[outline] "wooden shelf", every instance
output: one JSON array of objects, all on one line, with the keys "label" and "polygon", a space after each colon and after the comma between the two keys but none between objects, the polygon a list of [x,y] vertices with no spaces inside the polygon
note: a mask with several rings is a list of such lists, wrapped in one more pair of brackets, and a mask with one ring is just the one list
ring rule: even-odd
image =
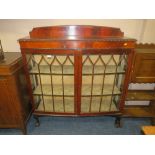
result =
[{"label": "wooden shelf", "polygon": [[53,101],[51,96],[44,96],[44,103],[43,105],[43,100],[41,100],[38,106],[35,110],[36,111],[44,111],[44,106],[45,108],[45,112],[69,112],[73,113],[74,111],[74,97],[70,98],[72,97],[65,97],[64,102],[65,100],[65,104],[64,105],[66,106],[63,106],[63,101],[62,97],[54,97],[54,104],[53,106]]},{"label": "wooden shelf", "polygon": [[[49,74],[62,75],[62,67],[57,65],[56,67],[56,65],[52,65],[52,66],[51,68],[52,72],[50,72],[50,66],[46,65],[40,65],[39,67],[40,69],[40,73],[39,71],[38,66],[33,67],[30,71],[30,74]],[[68,65],[63,65],[63,75],[74,75],[74,66]]]},{"label": "wooden shelf", "polygon": [[[63,105],[63,101],[61,97],[54,97],[54,107],[53,109],[53,104],[52,97],[46,97],[48,96],[44,97],[44,103],[43,105],[43,100],[41,100],[38,106],[35,111],[44,111],[44,106],[45,108],[45,112],[66,112],[73,113],[74,111],[74,98],[69,97],[65,97],[64,102],[64,107]],[[112,101],[111,108],[110,110],[110,100],[106,99],[108,100],[104,100],[101,105],[101,110],[100,112],[119,111],[118,110],[115,104]],[[89,113],[89,105],[90,107],[89,100],[91,100],[87,98],[83,100],[82,99],[81,112],[87,113],[88,111]],[[91,109],[91,113],[95,112],[99,112],[99,107],[99,103],[97,99],[93,100],[97,102],[94,102],[94,104],[92,104]]]},{"label": "wooden shelf", "polygon": [[114,111],[118,111],[118,110],[114,102],[111,103],[110,97],[109,99],[108,97],[106,98],[104,97],[103,101],[102,99],[101,108],[100,110],[100,98],[98,97],[92,97],[91,109],[90,106],[90,98],[82,97],[81,112],[84,113],[89,113],[90,108],[91,110],[91,112],[105,112]]},{"label": "wooden shelf", "polygon": [[[63,65],[63,74],[62,73],[62,67],[60,66],[52,65],[51,70],[50,72],[50,66],[46,65],[40,65],[39,67],[40,69],[40,73],[38,67],[38,66],[33,67],[29,72],[31,73],[29,74],[45,74],[60,75],[74,75],[74,66],[68,65]],[[94,67],[94,75],[112,74],[121,74],[125,73],[125,70],[120,65],[117,69],[117,73],[116,70],[116,66],[114,65],[107,65],[106,67],[106,71],[104,66],[99,65]],[[93,67],[91,66],[86,65],[84,66],[83,66],[82,70],[82,74],[85,75],[92,75],[92,73]]]},{"label": "wooden shelf", "polygon": [[[92,95],[93,96],[99,96],[106,95],[104,96],[109,95],[120,95],[121,93],[117,87],[115,85],[114,90],[112,94],[113,85],[105,84],[103,92],[103,94],[101,95],[102,87],[102,85],[94,85],[93,88],[93,92],[91,95],[91,89],[90,85],[86,85],[86,84],[82,86],[82,96],[88,96],[88,97]],[[43,90],[43,95],[51,96],[52,94],[52,88],[50,84],[42,84],[42,90],[41,92],[41,86],[39,85],[34,89],[33,94],[36,95],[42,95],[42,92]],[[69,84],[65,84],[64,87],[64,95],[67,96],[74,96],[74,85]],[[57,85],[53,85],[53,95],[56,96],[62,96],[63,94],[63,89],[62,85],[58,84]]]},{"label": "wooden shelf", "polygon": [[[118,89],[119,88],[115,86],[114,88],[114,92],[113,89],[113,85],[107,84],[105,84],[104,87],[103,93],[102,95],[120,95],[121,93],[122,92]],[[91,96],[91,85],[83,84],[82,87],[82,96]],[[97,85],[93,85],[93,90],[92,95],[94,95],[101,96],[102,89],[102,85],[96,84]]]},{"label": "wooden shelf", "polygon": [[155,117],[155,112],[151,107],[147,106],[126,106],[123,113],[123,116],[127,117],[131,117],[129,116],[134,117]]},{"label": "wooden shelf", "polygon": [[126,100],[142,100],[140,101],[145,100],[155,100],[155,91],[153,90],[129,90],[127,96]]},{"label": "wooden shelf", "polygon": [[[37,86],[33,92],[34,95],[42,95],[42,92],[43,90],[43,95],[52,96],[52,88],[50,84],[42,84],[42,89],[42,90],[41,92],[41,86],[39,85]],[[63,89],[62,85],[56,84],[58,85],[53,85],[53,95],[56,96],[62,96],[63,94]],[[74,85],[65,85],[64,88],[64,95],[67,96],[74,96]]]},{"label": "wooden shelf", "polygon": [[[96,75],[111,74],[117,74],[115,73],[120,74],[125,73],[125,69],[124,71],[123,67],[119,66],[117,69],[117,73],[116,70],[116,66],[114,65],[107,65],[106,68],[104,66],[98,65],[97,67],[97,64],[94,68],[94,74]],[[92,75],[93,67],[91,66],[85,65],[84,64],[83,68],[82,72],[83,70],[83,75]]]}]

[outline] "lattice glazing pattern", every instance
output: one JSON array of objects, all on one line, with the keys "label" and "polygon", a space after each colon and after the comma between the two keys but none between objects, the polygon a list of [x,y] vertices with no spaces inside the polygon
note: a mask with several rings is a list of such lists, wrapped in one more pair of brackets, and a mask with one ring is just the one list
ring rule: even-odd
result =
[{"label": "lattice glazing pattern", "polygon": [[[74,56],[70,55],[65,56],[51,55],[46,55],[32,54],[27,56],[27,60],[33,92],[34,99],[36,104],[36,111],[49,112],[63,112],[74,113],[75,111],[74,96]],[[118,104],[120,99],[124,78],[123,78],[126,70],[127,56],[123,54],[124,55],[95,55],[91,56],[87,55],[83,56],[82,77],[82,86],[81,113],[105,112],[114,111],[118,111]]]},{"label": "lattice glazing pattern", "polygon": [[84,55],[83,58],[82,79],[82,94],[81,109],[81,113],[105,112],[115,111],[119,110],[119,102],[121,94],[122,88],[122,86],[124,82],[124,77],[126,69],[127,61],[127,56],[124,54],[120,55]]},{"label": "lattice glazing pattern", "polygon": [[48,55],[30,54],[32,55],[27,55],[28,69],[30,74],[31,82],[33,89],[33,95],[35,100],[36,106],[36,111],[51,112],[67,112],[74,113],[74,57],[71,55],[64,56],[52,55]]}]

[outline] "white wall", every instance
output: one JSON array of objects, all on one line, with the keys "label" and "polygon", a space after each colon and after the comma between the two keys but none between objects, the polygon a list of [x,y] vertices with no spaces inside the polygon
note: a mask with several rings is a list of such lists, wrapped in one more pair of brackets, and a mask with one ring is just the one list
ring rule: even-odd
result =
[{"label": "white wall", "polygon": [[18,39],[29,35],[29,31],[31,31],[33,27],[43,26],[62,25],[75,25],[73,24],[79,25],[83,24],[84,25],[97,25],[106,26],[119,27],[125,34],[125,36],[134,38],[141,42],[149,42],[147,43],[155,42],[155,20],[127,20],[129,19],[122,20],[118,20],[114,19],[114,20],[94,19],[75,19],[73,20],[69,19],[67,20],[63,19],[55,20],[57,19],[41,20],[29,20],[25,19],[19,20],[15,20],[11,19],[13,20],[0,20],[0,38],[2,41],[4,51],[15,52],[20,52],[19,45],[17,41]]},{"label": "white wall", "polygon": [[155,20],[146,20],[144,32],[143,31],[144,34],[142,40],[144,42],[151,43],[155,43]]}]

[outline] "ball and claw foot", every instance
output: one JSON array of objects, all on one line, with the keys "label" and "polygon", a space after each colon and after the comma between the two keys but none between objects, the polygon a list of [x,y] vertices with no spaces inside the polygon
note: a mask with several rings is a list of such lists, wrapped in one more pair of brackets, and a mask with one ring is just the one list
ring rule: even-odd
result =
[{"label": "ball and claw foot", "polygon": [[122,126],[122,122],[120,117],[116,117],[115,122],[115,127],[117,128],[121,128]]},{"label": "ball and claw foot", "polygon": [[34,116],[34,118],[36,122],[35,123],[35,127],[39,127],[40,126],[40,122],[38,117],[36,116]]},{"label": "ball and claw foot", "polygon": [[37,122],[36,120],[35,127],[39,127],[40,126],[40,122]]}]

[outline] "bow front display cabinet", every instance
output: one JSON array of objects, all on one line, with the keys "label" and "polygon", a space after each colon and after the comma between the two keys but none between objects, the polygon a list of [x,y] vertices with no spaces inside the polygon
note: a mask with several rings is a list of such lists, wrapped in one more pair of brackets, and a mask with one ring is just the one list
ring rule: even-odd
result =
[{"label": "bow front display cabinet", "polygon": [[109,115],[115,115],[113,116],[121,115],[124,105],[131,70],[132,60],[136,40],[124,37],[124,33],[117,28],[97,26],[77,25],[69,25],[65,26],[38,27],[34,29],[30,32],[30,36],[19,40],[20,45],[23,58],[26,75],[29,86],[29,94],[32,101],[33,113],[37,121],[37,125],[39,123],[38,116],[43,116],[47,115],[56,116],[86,116]]}]

